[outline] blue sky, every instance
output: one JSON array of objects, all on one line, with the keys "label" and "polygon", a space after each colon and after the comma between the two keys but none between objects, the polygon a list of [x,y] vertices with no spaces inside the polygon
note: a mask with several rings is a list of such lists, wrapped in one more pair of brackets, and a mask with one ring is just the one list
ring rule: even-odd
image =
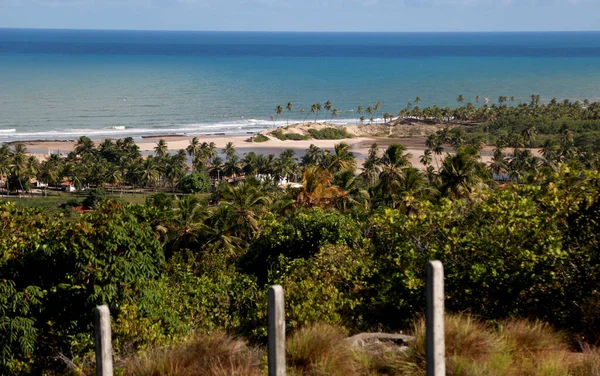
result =
[{"label": "blue sky", "polygon": [[600,30],[600,0],[0,0],[0,27],[102,29],[192,30],[289,31],[549,31]]}]

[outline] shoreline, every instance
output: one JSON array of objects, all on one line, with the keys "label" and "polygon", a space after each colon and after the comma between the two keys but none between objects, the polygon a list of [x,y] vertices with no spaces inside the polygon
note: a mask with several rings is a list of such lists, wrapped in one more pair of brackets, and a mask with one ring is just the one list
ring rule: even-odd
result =
[{"label": "shoreline", "polygon": [[[345,143],[349,145],[360,167],[368,154],[369,149],[373,143],[377,144],[382,152],[390,144],[400,144],[406,147],[406,152],[411,154],[410,161],[413,166],[420,169],[426,168],[419,161],[426,148],[426,138],[425,134],[434,128],[421,129],[418,134],[410,135],[406,132],[398,133],[393,132],[393,128],[384,124],[373,124],[367,127],[343,127],[354,137],[337,140],[321,140],[317,139],[299,140],[281,140],[269,134],[272,130],[265,130],[259,133],[268,136],[269,140],[262,142],[251,142],[251,137],[255,135],[227,135],[215,134],[203,136],[190,136],[173,134],[167,135],[147,135],[134,138],[134,141],[144,156],[151,155],[157,142],[162,138],[166,141],[169,152],[175,152],[188,146],[193,137],[198,137],[200,142],[213,142],[221,155],[226,143],[232,142],[241,158],[246,154],[251,152],[264,155],[272,154],[277,156],[286,149],[293,149],[296,158],[301,158],[310,145],[314,145],[324,150],[333,151],[336,144]],[[65,155],[74,150],[77,140],[65,139],[53,140],[27,140],[11,142],[10,146],[20,142],[26,145],[29,153],[36,156],[40,161],[45,160],[50,153]],[[306,134],[307,129],[315,129],[336,126],[331,124],[321,123],[300,123],[284,127],[276,128],[286,133],[299,133]],[[481,153],[481,161],[487,164],[491,159],[493,146],[483,146]],[[116,140],[112,137],[106,138],[96,137],[91,139],[96,146],[105,139]],[[382,129],[386,131],[390,135],[382,135]],[[533,149],[534,154],[539,154],[539,150]]]}]

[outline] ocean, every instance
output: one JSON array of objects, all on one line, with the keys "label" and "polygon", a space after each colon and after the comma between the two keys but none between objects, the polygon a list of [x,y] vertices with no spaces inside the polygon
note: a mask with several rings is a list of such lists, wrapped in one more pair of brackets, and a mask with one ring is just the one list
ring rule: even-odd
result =
[{"label": "ocean", "polygon": [[[311,104],[329,100],[340,113],[332,122],[340,125],[357,123],[356,107],[382,103],[378,118],[385,112],[396,113],[419,95],[422,105],[456,106],[458,93],[475,104],[476,95],[494,102],[500,95],[513,96],[525,103],[534,92],[545,102],[553,97],[596,101],[600,100],[600,32],[486,33],[284,33],[125,31],[14,29],[0,29],[0,141],[44,139],[73,139],[84,134],[93,138],[175,134],[195,135],[216,134],[246,134],[315,117],[310,113]],[[294,111],[276,117],[276,105],[284,106],[292,101]],[[330,115],[323,110],[318,116],[319,120],[329,119]]]}]

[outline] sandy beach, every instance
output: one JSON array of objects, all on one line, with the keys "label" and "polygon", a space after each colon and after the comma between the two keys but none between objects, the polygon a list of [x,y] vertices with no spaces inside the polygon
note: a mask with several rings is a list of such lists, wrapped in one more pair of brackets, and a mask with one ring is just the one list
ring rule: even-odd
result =
[{"label": "sandy beach", "polygon": [[[401,144],[407,147],[407,152],[411,154],[411,161],[415,167],[423,167],[418,160],[426,148],[425,144],[426,134],[431,133],[436,128],[426,129],[411,127],[419,130],[415,136],[409,136],[402,138],[390,138],[388,134],[404,134],[409,135],[409,130],[404,127],[392,127],[382,124],[371,124],[362,126],[351,126],[343,127],[355,137],[339,140],[280,140],[270,135],[271,130],[265,130],[259,133],[269,136],[269,140],[264,142],[251,142],[251,135],[219,135],[197,136],[200,142],[213,142],[219,150],[223,149],[227,143],[232,142],[238,153],[241,157],[250,152],[266,155],[273,154],[277,156],[285,149],[291,149],[295,151],[295,156],[300,159],[311,144],[323,149],[333,151],[336,144],[343,142],[349,145],[360,163],[367,155],[369,149],[373,143],[377,143],[382,150],[390,144]],[[35,155],[41,160],[45,159],[49,153],[60,153],[65,155],[74,150],[76,140],[35,140],[23,141],[30,153]],[[173,152],[187,147],[194,136],[168,135],[161,136],[150,136],[134,139],[143,155],[151,155],[157,142],[163,138],[167,143],[169,151]],[[284,133],[297,133],[306,134],[308,129],[317,129],[332,126],[324,123],[303,123],[280,128]],[[97,139],[92,138],[96,145],[102,142],[103,138]]]}]

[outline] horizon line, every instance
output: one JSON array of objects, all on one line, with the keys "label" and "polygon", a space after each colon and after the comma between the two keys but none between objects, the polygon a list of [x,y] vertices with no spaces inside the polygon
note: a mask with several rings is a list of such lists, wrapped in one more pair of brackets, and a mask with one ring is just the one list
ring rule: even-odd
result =
[{"label": "horizon line", "polygon": [[482,34],[503,33],[591,33],[600,32],[600,29],[596,30],[512,30],[480,31],[476,30],[470,31],[454,31],[450,30],[442,31],[369,31],[365,30],[361,31],[341,30],[337,31],[317,30],[313,30],[309,31],[305,30],[204,30],[182,29],[123,29],[117,28],[113,29],[109,28],[64,28],[42,27],[0,27],[0,30],[29,30],[68,31],[121,31],[144,32],[198,32],[221,33],[297,33],[299,34],[304,33],[308,34],[313,33],[329,33],[350,34],[354,33],[393,34],[399,34],[404,33],[409,34],[415,34],[419,33],[426,34],[439,34],[452,33],[457,34],[478,33]]}]

